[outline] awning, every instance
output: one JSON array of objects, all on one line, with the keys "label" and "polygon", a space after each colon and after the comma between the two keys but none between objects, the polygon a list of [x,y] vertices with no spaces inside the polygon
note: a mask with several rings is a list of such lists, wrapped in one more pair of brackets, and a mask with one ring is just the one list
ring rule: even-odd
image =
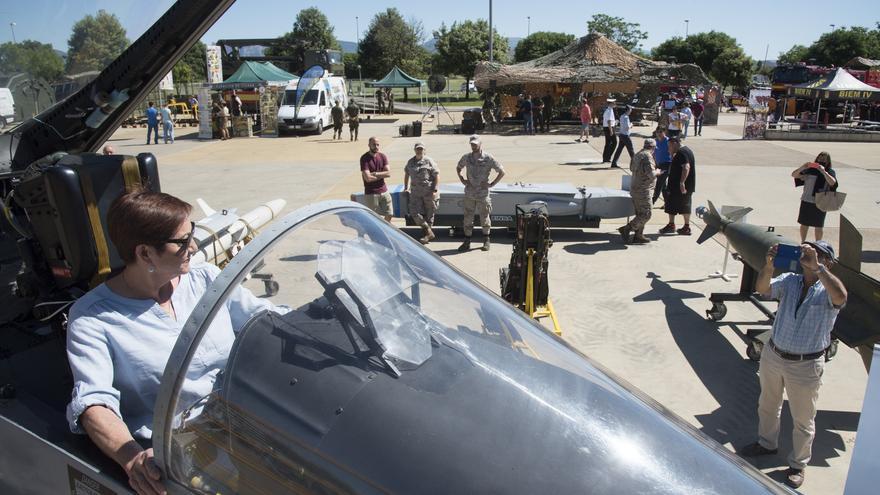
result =
[{"label": "awning", "polygon": [[787,91],[788,95],[802,98],[840,100],[880,100],[880,89],[862,82],[857,79],[841,67],[834,71],[807,83],[789,87]]},{"label": "awning", "polygon": [[256,87],[271,85],[285,85],[292,81],[299,80],[297,76],[289,73],[268,62],[244,61],[237,71],[223,82],[210,85],[213,90],[250,89]]},{"label": "awning", "polygon": [[396,66],[381,80],[370,82],[366,82],[365,86],[369,87],[392,88],[400,88],[419,87],[425,84],[425,81],[411,77]]}]

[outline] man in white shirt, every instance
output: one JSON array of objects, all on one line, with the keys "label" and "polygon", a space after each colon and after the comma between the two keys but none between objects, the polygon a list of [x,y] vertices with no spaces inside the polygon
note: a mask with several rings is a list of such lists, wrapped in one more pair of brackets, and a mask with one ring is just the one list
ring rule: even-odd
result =
[{"label": "man in white shirt", "polygon": [[612,98],[608,98],[606,101],[606,106],[603,115],[602,121],[603,131],[605,138],[605,143],[603,151],[603,163],[607,163],[612,161],[611,159],[617,145],[617,138],[614,132],[616,121],[613,108],[616,100]]},{"label": "man in white shirt", "polygon": [[618,145],[612,161],[611,168],[619,168],[618,164],[618,160],[625,147],[632,161],[634,155],[634,151],[632,142],[630,136],[632,125],[630,121],[630,116],[632,109],[628,104],[624,112],[620,117],[620,123],[618,133],[619,144]]},{"label": "man in white shirt", "polygon": [[683,127],[682,132],[682,139],[686,138],[688,133],[689,124],[693,114],[690,107],[687,103],[683,103],[679,114],[683,117],[681,122]]}]

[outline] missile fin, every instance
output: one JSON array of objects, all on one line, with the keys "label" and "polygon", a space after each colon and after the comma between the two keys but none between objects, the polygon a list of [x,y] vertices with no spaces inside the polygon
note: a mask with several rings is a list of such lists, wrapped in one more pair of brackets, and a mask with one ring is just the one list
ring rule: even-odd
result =
[{"label": "missile fin", "polygon": [[698,244],[701,244],[710,238],[714,235],[719,232],[718,228],[707,224],[704,229],[697,241]]},{"label": "missile fin", "polygon": [[206,201],[205,201],[201,198],[197,198],[196,202],[205,215],[205,216],[209,216],[213,215],[216,211],[209,206]]},{"label": "missile fin", "polygon": [[747,214],[754,210],[750,207],[745,207],[733,211],[728,214],[727,217],[730,221],[737,221],[743,218]]}]

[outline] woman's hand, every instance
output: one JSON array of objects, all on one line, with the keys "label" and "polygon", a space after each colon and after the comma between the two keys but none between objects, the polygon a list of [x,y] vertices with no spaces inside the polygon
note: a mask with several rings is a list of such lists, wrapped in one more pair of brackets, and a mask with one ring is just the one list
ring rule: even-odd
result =
[{"label": "woman's hand", "polygon": [[167,492],[161,481],[162,475],[154,460],[153,449],[149,448],[140,452],[131,459],[124,467],[129,479],[130,486],[140,495],[166,495]]}]

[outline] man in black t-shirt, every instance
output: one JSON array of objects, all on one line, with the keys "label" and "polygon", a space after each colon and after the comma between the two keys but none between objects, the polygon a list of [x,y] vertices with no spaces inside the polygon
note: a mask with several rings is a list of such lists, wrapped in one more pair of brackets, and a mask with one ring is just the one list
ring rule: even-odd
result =
[{"label": "man in black t-shirt", "polygon": [[[681,235],[691,235],[689,222],[692,209],[691,198],[695,188],[695,158],[693,153],[687,146],[681,146],[679,137],[670,137],[668,141],[669,150],[672,160],[668,174],[667,184],[668,198],[663,210],[669,215],[669,223],[660,230],[660,234],[670,234],[676,232]],[[678,213],[684,217],[684,225],[679,229],[675,229],[675,217]]]}]

